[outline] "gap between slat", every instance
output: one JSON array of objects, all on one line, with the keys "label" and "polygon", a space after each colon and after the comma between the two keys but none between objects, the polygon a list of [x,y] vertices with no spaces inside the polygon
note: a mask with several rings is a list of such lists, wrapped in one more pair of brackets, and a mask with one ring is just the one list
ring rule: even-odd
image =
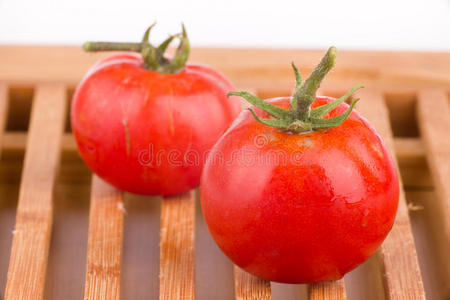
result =
[{"label": "gap between slat", "polygon": [[107,299],[115,300],[120,298],[120,283],[123,230],[124,206],[123,197],[123,193],[102,180],[98,176],[94,175],[92,181],[88,242],[85,295],[84,300]]},{"label": "gap between slat", "polygon": [[194,299],[194,250],[195,216],[195,194],[193,190],[188,193],[183,195],[166,198],[162,200],[161,214],[160,243],[160,300],[184,299],[182,300]]},{"label": "gap between slat", "polygon": [[23,170],[20,187],[15,229],[13,233],[13,240],[5,294],[5,300],[18,299],[42,299],[43,295],[50,239],[51,233],[53,192],[54,184],[60,157],[60,149],[65,116],[66,96],[65,87],[61,85],[53,85],[49,84],[38,86],[35,94]]},{"label": "gap between slat", "polygon": [[[385,295],[387,299],[425,299],[425,294],[416,250],[413,236],[401,177],[399,175],[400,185],[400,194],[398,210],[394,225],[388,236],[380,248],[380,260],[384,274]],[[394,149],[394,140],[388,117],[388,111],[383,96],[380,91],[367,89],[358,91],[358,96],[362,99],[357,105],[357,110],[377,129],[392,154]],[[395,155],[393,158],[396,161]]]}]

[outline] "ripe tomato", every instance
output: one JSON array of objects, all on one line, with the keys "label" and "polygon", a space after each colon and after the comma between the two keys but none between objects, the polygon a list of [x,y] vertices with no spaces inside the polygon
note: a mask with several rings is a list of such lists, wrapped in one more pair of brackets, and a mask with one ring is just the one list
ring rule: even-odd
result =
[{"label": "ripe tomato", "polygon": [[[248,110],[241,113],[221,139],[214,146],[206,162],[201,182],[201,203],[205,219],[211,234],[218,245],[233,262],[250,273],[267,280],[289,283],[311,283],[338,279],[370,257],[380,245],[392,227],[397,209],[399,193],[398,177],[395,166],[383,142],[376,132],[358,112],[352,111],[341,125],[324,130],[299,133],[287,132],[258,122]],[[350,111],[348,104],[341,103],[325,114],[325,121]],[[286,109],[290,107],[290,98],[276,98],[264,102]],[[327,97],[315,97],[310,110],[332,103],[334,99]],[[256,108],[256,116],[261,119],[270,117],[269,113]]]},{"label": "ripe tomato", "polygon": [[233,89],[232,84],[220,73],[206,66],[187,64],[175,72],[167,73],[144,68],[146,59],[136,54],[120,53],[109,57],[95,64],[78,86],[73,98],[71,114],[72,129],[77,142],[79,153],[91,170],[108,182],[123,190],[140,194],[168,196],[185,192],[198,186],[206,152],[210,149],[241,110],[239,99],[230,100],[226,98],[226,93]]}]

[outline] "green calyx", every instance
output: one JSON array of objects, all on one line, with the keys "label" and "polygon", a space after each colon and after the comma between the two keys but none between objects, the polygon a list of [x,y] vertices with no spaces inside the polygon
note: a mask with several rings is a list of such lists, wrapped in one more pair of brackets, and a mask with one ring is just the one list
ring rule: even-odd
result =
[{"label": "green calyx", "polygon": [[[157,47],[153,46],[149,41],[150,32],[156,24],[154,22],[145,32],[142,41],[139,43],[127,43],[105,42],[87,42],[83,44],[83,49],[88,52],[109,51],[128,51],[141,53],[144,61],[144,68],[146,69],[164,73],[175,73],[183,68],[188,60],[190,49],[189,40],[184,25],[182,25],[182,32],[178,34],[170,36]],[[174,39],[179,39],[179,44],[174,57],[170,60],[164,56],[166,50]]]},{"label": "green calyx", "polygon": [[334,101],[313,109],[309,108],[316,98],[316,94],[321,82],[334,65],[337,51],[335,47],[330,47],[326,54],[318,65],[308,78],[303,83],[300,73],[294,64],[292,64],[296,79],[295,90],[291,100],[291,108],[287,110],[274,105],[246,92],[231,92],[227,95],[234,95],[242,97],[250,103],[268,113],[273,118],[260,118],[250,107],[249,109],[256,120],[260,123],[293,133],[299,133],[326,129],[338,126],[344,122],[349,116],[355,105],[359,99],[355,99],[347,110],[342,114],[332,118],[322,118],[328,113],[350,97],[355,92],[364,86],[357,86],[340,98]]}]

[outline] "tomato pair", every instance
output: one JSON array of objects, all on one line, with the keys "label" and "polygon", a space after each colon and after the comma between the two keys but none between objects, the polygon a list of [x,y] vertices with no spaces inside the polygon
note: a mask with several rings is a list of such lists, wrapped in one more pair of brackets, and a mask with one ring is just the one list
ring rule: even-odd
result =
[{"label": "tomato pair", "polygon": [[[338,279],[371,256],[380,245],[393,225],[398,202],[399,189],[396,168],[383,142],[367,121],[352,109],[356,101],[349,106],[344,102],[358,87],[339,99],[315,96],[319,84],[335,63],[336,50],[333,46],[304,83],[295,65],[296,87],[292,97],[263,100],[244,92],[232,92],[227,100],[226,94],[235,89],[224,76],[210,68],[186,63],[190,46],[185,31],[181,35],[170,37],[156,48],[147,41],[151,26],[140,43],[132,44],[110,43],[89,43],[84,46],[89,50],[129,50],[139,52],[143,55],[119,54],[102,60],[91,69],[77,88],[72,107],[72,127],[82,157],[92,170],[105,180],[124,190],[137,193],[168,196],[185,192],[199,185],[202,168],[201,189],[202,210],[209,229],[217,244],[234,263],[251,273],[268,280],[293,283],[307,283]],[[173,38],[180,38],[180,45],[173,59],[169,60],[163,54]],[[236,96],[241,96],[253,104],[253,108],[240,114],[240,103]]]}]

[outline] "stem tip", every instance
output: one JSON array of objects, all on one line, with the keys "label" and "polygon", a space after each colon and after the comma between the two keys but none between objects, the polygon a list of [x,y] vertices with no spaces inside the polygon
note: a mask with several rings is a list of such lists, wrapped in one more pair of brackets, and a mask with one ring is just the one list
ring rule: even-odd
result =
[{"label": "stem tip", "polygon": [[91,51],[93,47],[93,43],[91,42],[85,42],[82,46],[83,50],[86,51]]}]

